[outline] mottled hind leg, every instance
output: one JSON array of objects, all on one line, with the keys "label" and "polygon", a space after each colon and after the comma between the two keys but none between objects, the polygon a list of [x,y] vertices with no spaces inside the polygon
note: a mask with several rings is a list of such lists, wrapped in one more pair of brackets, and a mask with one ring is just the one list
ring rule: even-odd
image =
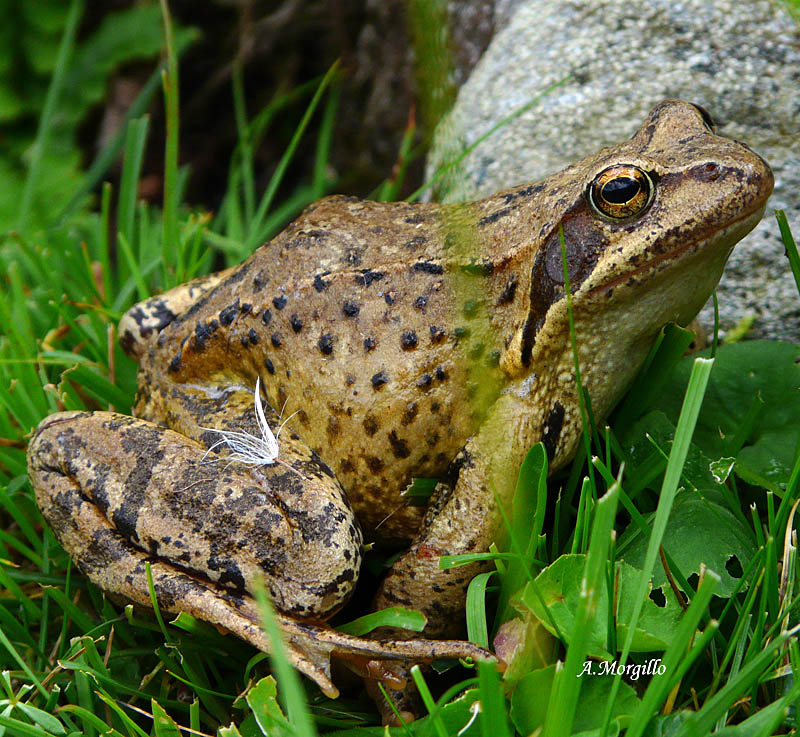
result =
[{"label": "mottled hind leg", "polygon": [[403,685],[393,671],[378,664],[385,659],[423,661],[446,656],[482,658],[488,655],[468,642],[372,640],[345,635],[317,623],[342,605],[357,578],[361,539],[348,508],[331,496],[325,473],[309,458],[295,458],[289,442],[285,445],[286,460],[306,477],[280,466],[253,471],[225,461],[207,464],[204,447],[182,435],[141,420],[112,413],[60,413],[45,420],[36,431],[28,450],[29,472],[39,506],[59,540],[93,584],[144,606],[151,605],[144,564],[150,563],[159,607],[166,612],[184,612],[224,627],[263,650],[270,649],[259,625],[259,614],[251,596],[256,580],[261,580],[279,610],[277,617],[288,646],[290,662],[332,696],[337,691],[330,681],[329,660],[332,653],[344,658],[361,672],[396,686]]}]

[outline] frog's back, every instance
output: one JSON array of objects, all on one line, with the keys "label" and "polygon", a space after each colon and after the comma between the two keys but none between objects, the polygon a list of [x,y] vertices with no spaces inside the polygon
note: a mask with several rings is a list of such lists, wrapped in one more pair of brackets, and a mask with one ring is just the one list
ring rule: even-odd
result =
[{"label": "frog's back", "polygon": [[[479,423],[489,386],[499,386],[502,331],[481,329],[491,305],[497,321],[514,307],[516,278],[507,259],[455,274],[444,257],[444,239],[439,237],[439,210],[437,206],[377,203],[337,197],[316,204],[163,330],[156,345],[142,360],[138,413],[153,416],[154,387],[174,383],[225,385],[238,382],[252,385],[260,374],[272,406],[299,413],[290,426],[334,469],[368,531],[392,510],[403,506],[400,494],[414,476],[442,476]],[[398,538],[411,534],[420,520],[415,509],[394,514],[382,528],[382,535]],[[482,297],[471,304],[459,278]]]}]

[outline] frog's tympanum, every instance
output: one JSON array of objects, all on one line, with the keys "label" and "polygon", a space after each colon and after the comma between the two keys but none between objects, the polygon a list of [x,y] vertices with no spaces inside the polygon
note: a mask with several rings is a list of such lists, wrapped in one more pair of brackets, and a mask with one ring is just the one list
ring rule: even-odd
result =
[{"label": "frog's tympanum", "polygon": [[[161,611],[183,611],[226,628],[263,649],[269,649],[251,591],[262,578],[284,631],[293,664],[332,695],[329,654],[342,656],[363,673],[398,689],[405,664],[444,656],[488,658],[492,655],[469,643],[439,638],[459,636],[466,587],[476,567],[440,570],[440,555],[486,551],[499,527],[498,503],[509,504],[519,464],[530,446],[542,440],[554,470],[570,460],[581,430],[565,293],[563,237],[582,377],[597,418],[607,413],[630,382],[664,323],[690,321],[714,290],[731,249],[760,219],[774,182],[768,165],[746,146],[714,134],[708,114],[685,101],[659,103],[632,139],[592,155],[536,184],[517,187],[468,205],[385,203],[338,196],[319,201],[238,267],[188,284],[132,308],[119,324],[123,348],[140,362],[135,418],[109,412],[65,412],[44,419],[30,443],[28,462],[37,502],[62,544],[95,585],[144,606],[151,603],[145,566],[148,561]],[[373,607],[402,606],[420,610],[428,617],[423,639],[360,638],[335,632],[323,623],[347,601],[359,576],[363,530],[369,539],[412,542],[383,579]],[[253,390],[259,376],[274,430],[281,410],[296,413],[279,438],[279,463],[253,467],[205,453],[224,429],[257,432]],[[414,477],[444,478],[426,510],[404,504],[400,495]]]}]

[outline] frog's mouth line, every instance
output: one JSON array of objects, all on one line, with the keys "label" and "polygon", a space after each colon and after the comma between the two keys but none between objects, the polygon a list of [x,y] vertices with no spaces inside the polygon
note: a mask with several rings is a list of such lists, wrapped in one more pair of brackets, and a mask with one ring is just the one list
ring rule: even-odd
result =
[{"label": "frog's mouth line", "polygon": [[[695,252],[704,249],[704,246],[712,241],[730,241],[730,249],[757,225],[763,217],[766,206],[766,202],[756,209],[731,222],[728,226],[710,236],[702,237],[673,249],[644,264],[632,271],[592,288],[587,292],[587,296],[594,296],[598,293],[610,290],[616,286],[627,282],[644,272],[652,269],[664,261],[673,259],[688,252]],[[731,241],[730,235],[742,231],[741,235]]]}]

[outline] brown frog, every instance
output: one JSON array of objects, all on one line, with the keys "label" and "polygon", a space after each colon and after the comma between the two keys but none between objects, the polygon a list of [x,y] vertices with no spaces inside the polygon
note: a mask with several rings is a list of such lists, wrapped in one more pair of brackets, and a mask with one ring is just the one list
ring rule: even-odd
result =
[{"label": "brown frog", "polygon": [[[573,455],[581,427],[569,336],[561,239],[563,235],[582,376],[597,417],[605,416],[632,379],[661,327],[668,321],[689,322],[713,291],[732,246],[759,222],[774,182],[768,164],[744,145],[716,135],[706,111],[682,101],[665,101],[656,107],[632,140],[607,148],[536,184],[521,186],[464,206],[372,202],[337,196],[319,201],[240,266],[172,290],[134,307],[119,324],[123,347],[140,362],[135,418],[107,412],[60,413],[43,420],[31,441],[27,461],[38,504],[63,545],[89,579],[101,588],[147,606],[150,602],[144,562],[150,561],[159,607],[220,624],[264,650],[268,648],[251,594],[253,581],[262,577],[278,611],[294,665],[333,696],[328,657],[331,651],[358,663],[363,673],[400,687],[403,678],[384,664],[387,659],[424,660],[443,655],[491,657],[471,643],[431,639],[459,635],[466,587],[476,567],[440,570],[440,555],[485,551],[498,531],[498,502],[508,504],[517,468],[530,445],[542,440],[555,470]],[[415,607],[428,617],[424,640],[363,639],[339,634],[322,624],[347,601],[359,576],[363,527],[371,539],[413,542],[386,575],[373,606]],[[257,431],[252,390],[260,376],[273,429],[279,424],[275,411],[297,412],[279,437],[279,462],[255,467],[205,456],[224,430]],[[425,512],[402,503],[401,492],[417,476],[445,478]]]}]

